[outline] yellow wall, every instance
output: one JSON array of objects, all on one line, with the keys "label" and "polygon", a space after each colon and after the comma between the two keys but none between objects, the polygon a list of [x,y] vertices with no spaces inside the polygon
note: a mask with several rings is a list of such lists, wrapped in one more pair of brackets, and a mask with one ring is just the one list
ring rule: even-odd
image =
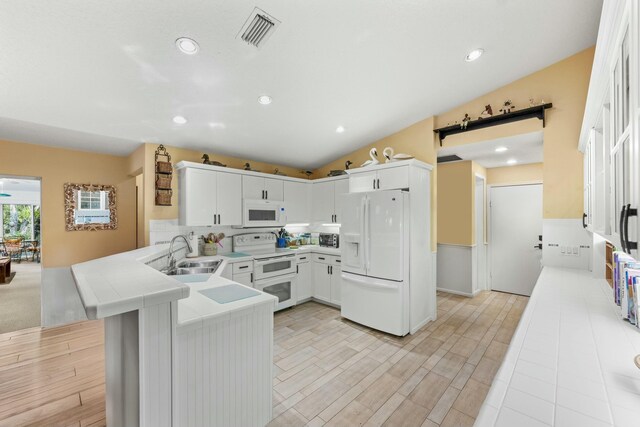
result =
[{"label": "yellow wall", "polygon": [[[530,97],[537,101],[553,102],[554,107],[546,112],[546,127],[542,129],[542,122],[537,118],[450,136],[442,143],[447,147],[472,143],[538,131],[544,129],[544,165],[505,172],[498,170],[492,174],[491,170],[485,171],[488,180],[513,180],[508,174],[523,174],[521,180],[533,176],[539,177],[540,167],[545,185],[543,195],[544,218],[581,218],[583,208],[582,175],[582,155],[577,148],[595,48],[592,47],[435,117],[426,119],[390,136],[369,144],[316,170],[315,177],[325,176],[330,169],[343,169],[344,161],[350,158],[356,167],[368,158],[369,149],[374,145],[380,152],[386,146],[391,146],[398,152],[406,152],[421,160],[434,165],[438,147],[436,138],[428,134],[432,130],[461,120],[465,113],[477,118],[487,104],[491,104],[496,115],[505,99],[511,99],[517,109],[528,107]],[[447,164],[434,167],[432,190],[432,248],[436,248],[436,242],[443,243],[469,245],[475,243],[473,219],[474,201],[473,195],[474,181],[473,165],[469,164],[469,171],[464,174],[466,186],[464,193],[465,201],[451,200],[448,187],[459,183],[443,183],[443,171],[447,168],[463,167]],[[467,211],[465,215],[452,210],[462,205]],[[459,217],[463,224],[453,219]]]},{"label": "yellow wall", "polygon": [[473,176],[472,162],[468,161],[447,163],[438,165],[437,202],[438,219],[437,226],[438,230],[437,237],[437,243],[460,245],[472,245],[472,223],[470,214],[473,210],[473,188],[470,184]]},{"label": "yellow wall", "polygon": [[404,153],[412,155],[417,159],[434,166],[432,174],[431,193],[431,230],[432,250],[436,250],[437,234],[437,187],[438,177],[436,171],[436,145],[434,131],[434,119],[430,117],[414,124],[396,133],[362,147],[314,171],[314,178],[326,177],[331,169],[344,169],[345,162],[350,159],[353,163],[352,168],[356,168],[369,159],[369,152],[372,147],[377,147],[379,159],[384,162],[383,149],[388,146],[392,147],[396,153]]},{"label": "yellow wall", "polygon": [[[131,155],[129,159],[129,171],[135,171],[142,167],[144,175],[143,179],[144,191],[144,207],[141,212],[144,217],[144,229],[145,245],[149,245],[149,220],[174,219],[179,217],[178,204],[178,177],[174,170],[172,185],[173,192],[172,201],[172,206],[155,206],[155,151],[159,145],[146,143]],[[259,162],[250,160],[218,155],[209,152],[210,160],[215,160],[225,164],[230,168],[243,169],[246,162],[251,164],[252,169],[267,173],[273,173],[276,167],[281,172],[292,177],[305,178],[300,169]],[[174,166],[181,161],[188,161],[200,163],[203,152],[169,146],[165,146],[171,157],[171,161]]]},{"label": "yellow wall", "polygon": [[[547,110],[546,125],[544,129],[543,206],[544,218],[581,218],[583,209],[583,164],[582,155],[577,149],[593,59],[594,51],[592,47],[550,66],[500,88],[436,117],[436,127],[441,127],[460,119],[467,113],[474,117],[480,114],[486,104],[491,104],[496,115],[504,100],[511,99],[517,108],[526,108],[529,104],[528,99],[532,97],[537,101],[553,102],[555,108]],[[528,120],[447,137],[444,142],[445,146],[457,145],[536,131],[541,129],[541,122],[536,119]]]},{"label": "yellow wall", "polygon": [[[437,201],[438,219],[438,236],[437,243],[469,246],[475,244],[475,183],[476,175],[486,178],[488,172],[485,168],[473,161],[462,161],[438,164],[438,196]],[[487,217],[483,211],[483,216]]]},{"label": "yellow wall", "polygon": [[532,164],[528,164],[487,169],[487,185],[527,184],[532,183],[543,183],[543,163],[534,163]]},{"label": "yellow wall", "polygon": [[[42,178],[41,202],[42,263],[44,267],[60,267],[134,249],[136,244],[135,225],[135,179],[128,176],[127,165],[127,158],[14,142],[0,141],[0,174],[37,177]],[[114,185],[117,192],[118,226],[117,230],[91,231],[65,231],[63,184],[68,182]]]}]

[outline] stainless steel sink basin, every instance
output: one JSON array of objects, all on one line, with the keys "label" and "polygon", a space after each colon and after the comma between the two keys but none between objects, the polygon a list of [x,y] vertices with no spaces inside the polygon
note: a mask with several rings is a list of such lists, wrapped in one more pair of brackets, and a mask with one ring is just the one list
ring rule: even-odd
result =
[{"label": "stainless steel sink basin", "polygon": [[192,261],[184,260],[177,264],[176,268],[202,268],[204,267],[217,269],[221,262],[220,260],[206,261]]},{"label": "stainless steel sink basin", "polygon": [[[167,275],[182,275],[205,274],[211,274],[215,273],[219,266],[221,262],[219,261],[212,261],[210,262],[189,262],[185,264],[197,264],[188,267],[183,264],[179,264],[176,268],[167,272]],[[204,266],[195,266],[199,263]]]}]

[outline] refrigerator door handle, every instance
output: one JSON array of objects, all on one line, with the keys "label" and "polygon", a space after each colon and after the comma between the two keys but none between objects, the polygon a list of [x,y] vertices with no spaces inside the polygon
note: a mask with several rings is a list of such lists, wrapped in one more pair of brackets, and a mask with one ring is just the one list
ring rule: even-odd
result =
[{"label": "refrigerator door handle", "polygon": [[364,236],[365,242],[364,241],[365,247],[365,266],[367,273],[370,269],[370,250],[371,252],[370,243],[371,239],[370,238],[370,232],[371,234],[370,225],[371,227],[370,220],[370,201],[368,197],[366,197],[365,206],[365,232]]},{"label": "refrigerator door handle", "polygon": [[366,287],[392,290],[396,290],[399,286],[396,284],[386,284],[379,280],[364,277],[356,276],[346,273],[342,273],[341,276],[342,280],[360,285]]}]

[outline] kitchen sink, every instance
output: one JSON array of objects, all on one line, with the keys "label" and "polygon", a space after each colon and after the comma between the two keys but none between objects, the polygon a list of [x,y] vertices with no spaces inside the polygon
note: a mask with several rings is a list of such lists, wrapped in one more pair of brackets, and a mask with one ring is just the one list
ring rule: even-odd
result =
[{"label": "kitchen sink", "polygon": [[222,262],[221,260],[199,261],[183,260],[176,265],[175,268],[168,270],[163,270],[167,275],[172,276],[195,275],[210,275],[216,272]]},{"label": "kitchen sink", "polygon": [[214,270],[218,268],[221,262],[220,260],[206,261],[191,261],[185,260],[177,264],[176,268],[213,268]]}]

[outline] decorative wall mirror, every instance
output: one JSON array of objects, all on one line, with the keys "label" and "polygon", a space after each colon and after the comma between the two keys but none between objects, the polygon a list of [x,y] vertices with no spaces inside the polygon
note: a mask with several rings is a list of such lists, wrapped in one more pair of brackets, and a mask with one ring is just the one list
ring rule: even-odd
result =
[{"label": "decorative wall mirror", "polygon": [[65,183],[64,186],[66,230],[70,231],[89,230],[93,231],[98,230],[112,230],[117,228],[116,197],[116,190],[114,186],[104,185],[80,184]]}]

